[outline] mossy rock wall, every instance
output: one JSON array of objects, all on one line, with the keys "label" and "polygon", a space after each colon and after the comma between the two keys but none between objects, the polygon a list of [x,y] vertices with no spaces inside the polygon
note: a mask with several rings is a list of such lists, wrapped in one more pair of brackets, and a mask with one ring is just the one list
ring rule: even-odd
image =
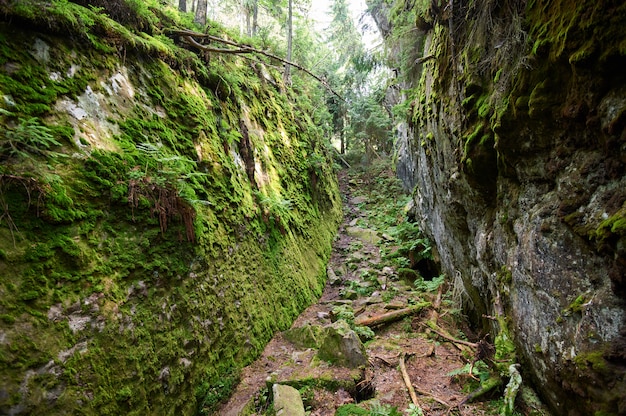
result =
[{"label": "mossy rock wall", "polygon": [[[240,369],[255,358],[276,331],[287,329],[300,312],[320,296],[326,279],[325,266],[342,210],[330,154],[324,142],[322,97],[314,90],[286,91],[279,72],[262,63],[225,55],[198,56],[174,45],[172,39],[135,30],[127,31],[96,10],[62,2],[67,20],[45,25],[56,3],[40,3],[38,16],[3,6],[0,27],[0,114],[4,130],[0,179],[0,414],[211,414],[236,381]],[[77,22],[98,21],[86,36]],[[101,38],[92,34],[105,28],[119,30]]]},{"label": "mossy rock wall", "polygon": [[[425,230],[434,240],[446,274],[456,279],[466,298],[466,310],[480,326],[497,334],[496,322],[483,317],[505,315],[524,365],[524,379],[534,383],[556,414],[623,414],[626,410],[625,362],[623,351],[625,341],[626,259],[624,225],[626,201],[626,51],[626,6],[621,2],[603,1],[521,1],[443,2],[374,2],[393,27],[385,39],[392,51],[398,45],[416,45],[391,57],[400,74],[398,82],[406,92],[408,115],[398,142],[398,169],[408,187],[414,188],[415,214]],[[406,14],[411,12],[415,18],[407,23]],[[404,56],[419,57],[405,61]]]}]

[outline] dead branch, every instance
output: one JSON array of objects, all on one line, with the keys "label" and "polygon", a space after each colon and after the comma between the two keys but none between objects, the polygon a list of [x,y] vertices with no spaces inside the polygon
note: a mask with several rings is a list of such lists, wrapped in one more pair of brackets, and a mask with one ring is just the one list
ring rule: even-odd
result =
[{"label": "dead branch", "polygon": [[502,379],[497,375],[491,377],[485,381],[481,383],[480,387],[469,394],[463,399],[459,405],[460,406],[466,403],[471,402],[482,396],[483,396],[501,385],[502,385]]},{"label": "dead branch", "polygon": [[422,411],[421,407],[418,400],[414,389],[409,376],[406,369],[405,362],[405,353],[400,358],[399,364],[401,373],[405,384],[409,392],[409,394],[414,405],[421,411]]},{"label": "dead branch", "polygon": [[453,337],[444,330],[436,325],[435,323],[428,321],[426,324],[431,330],[441,337],[455,344],[461,345],[473,348],[476,348],[479,344],[457,339]]},{"label": "dead branch", "polygon": [[[204,33],[189,31],[191,30],[180,30],[170,29],[170,33],[181,36],[184,41],[201,50],[209,52],[231,54],[259,54],[279,61],[283,63],[294,67],[304,72],[318,81],[329,91],[343,101],[346,100],[338,93],[323,79],[316,75],[306,68],[298,64],[280,57],[274,54],[243,44],[241,44]],[[193,38],[205,38],[209,40],[236,47],[238,49],[232,49],[214,48],[201,44]]]},{"label": "dead branch", "polygon": [[355,324],[359,326],[366,326],[371,327],[392,322],[394,322],[403,318],[417,313],[427,306],[430,306],[430,302],[422,302],[422,303],[406,308],[394,311],[371,317],[360,318],[355,320]]},{"label": "dead branch", "polygon": [[444,401],[438,398],[434,395],[431,393],[421,390],[417,387],[414,384],[413,387],[418,394],[432,398],[435,401],[439,403],[448,408],[452,407],[451,406],[451,405]]}]

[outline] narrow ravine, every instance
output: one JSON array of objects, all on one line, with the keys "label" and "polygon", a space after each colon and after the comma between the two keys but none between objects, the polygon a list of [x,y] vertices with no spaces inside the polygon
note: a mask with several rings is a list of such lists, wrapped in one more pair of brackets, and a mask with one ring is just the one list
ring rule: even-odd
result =
[{"label": "narrow ravine", "polygon": [[[365,170],[341,171],[339,177],[344,203],[344,218],[334,245],[328,271],[328,280],[322,297],[299,316],[290,330],[276,335],[267,346],[259,359],[244,369],[240,382],[230,399],[217,414],[228,416],[258,414],[273,414],[270,386],[275,383],[290,385],[299,390],[308,414],[314,416],[364,414],[398,414],[419,415],[418,405],[426,415],[462,414],[467,415],[499,414],[501,392],[486,397],[496,401],[468,402],[468,393],[478,387],[480,380],[489,378],[488,356],[492,346],[474,333],[465,325],[451,283],[443,276],[433,275],[437,267],[432,258],[428,241],[421,237],[415,225],[407,221],[403,210],[406,199],[401,193],[394,174],[385,161]],[[326,328],[341,320],[347,321],[365,343],[364,365],[350,365],[360,360],[358,347],[348,347],[353,353],[340,354],[333,364],[321,358]],[[414,388],[417,406],[413,403],[400,368],[401,361]],[[369,320],[392,315],[391,322],[371,326],[373,333],[365,325]],[[404,316],[393,319],[394,311]],[[447,341],[443,336],[459,341]],[[477,356],[479,349],[485,357]]]}]

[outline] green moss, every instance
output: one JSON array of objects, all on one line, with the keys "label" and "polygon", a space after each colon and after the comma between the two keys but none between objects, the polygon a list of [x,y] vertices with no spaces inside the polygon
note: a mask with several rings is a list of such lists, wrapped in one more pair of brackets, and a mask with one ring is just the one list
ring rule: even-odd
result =
[{"label": "green moss", "polygon": [[512,273],[510,269],[505,265],[503,265],[500,270],[497,274],[497,279],[499,283],[507,285],[511,283],[512,281]]},{"label": "green moss", "polygon": [[[550,60],[555,61],[564,55],[572,63],[582,62],[590,56],[595,53],[596,48],[603,51],[599,59],[604,60],[612,56],[624,56],[624,35],[620,28],[623,24],[623,17],[626,10],[626,5],[622,4],[609,6],[590,0],[575,2],[568,0],[549,1],[545,0],[534,0],[528,2],[527,7],[528,20],[530,28],[529,34],[534,43],[532,50],[535,54],[548,56]],[[552,13],[544,13],[549,9]]]},{"label": "green moss", "polygon": [[[84,414],[139,414],[147,412],[186,414],[207,412],[228,395],[242,366],[254,360],[274,332],[286,329],[303,309],[320,296],[325,282],[325,263],[341,211],[330,155],[313,117],[273,87],[263,87],[252,70],[234,57],[213,57],[206,66],[187,51],[176,49],[170,40],[127,30],[96,9],[89,11],[73,3],[58,2],[59,28],[74,35],[71,46],[52,35],[41,36],[50,48],[49,66],[38,64],[24,46],[35,41],[12,26],[0,36],[0,64],[16,65],[14,72],[3,72],[3,93],[14,98],[17,117],[46,116],[46,124],[66,154],[77,154],[68,115],[55,113],[55,104],[60,98],[77,99],[89,85],[94,91],[124,64],[135,86],[144,85],[136,106],[128,106],[118,122],[116,112],[106,121],[118,125],[120,134],[105,146],[97,141],[85,154],[37,164],[37,170],[17,163],[9,168],[34,175],[41,192],[31,194],[21,185],[2,190],[19,233],[14,244],[0,243],[10,271],[0,283],[3,295],[0,328],[12,342],[0,345],[0,360],[11,365],[6,372],[6,390],[13,406],[25,400],[33,413],[73,413],[79,400]],[[63,393],[52,406],[40,397],[56,382],[44,375],[32,379],[28,388],[39,393],[23,397],[19,389],[25,370],[38,370],[60,354],[68,357],[57,362]],[[242,120],[250,123],[250,145],[264,178],[253,184],[230,155],[240,150]],[[19,14],[47,24],[48,18],[26,4]],[[50,78],[50,71],[66,75],[72,62],[81,67],[74,77]],[[308,104],[316,114],[325,113],[322,97]],[[126,48],[124,63],[111,51]],[[217,92],[209,75],[225,89]],[[309,93],[305,84],[297,102]],[[168,218],[166,227],[161,220],[164,209]],[[192,227],[196,239],[185,238]],[[162,191],[173,197],[158,200]],[[181,208],[194,214],[183,218]],[[10,236],[3,223],[0,234]],[[58,310],[52,322],[47,313]],[[110,37],[94,36],[104,30]],[[82,330],[74,322],[86,322]]]},{"label": "green moss", "polygon": [[335,416],[357,416],[364,415],[362,416],[370,415],[369,411],[357,405],[353,404],[349,404],[340,406],[336,409]]},{"label": "green moss", "polygon": [[574,357],[574,361],[578,367],[584,370],[590,367],[595,371],[600,372],[606,372],[608,369],[608,364],[603,355],[603,352],[600,350],[596,350],[589,352],[585,353],[581,353]]}]

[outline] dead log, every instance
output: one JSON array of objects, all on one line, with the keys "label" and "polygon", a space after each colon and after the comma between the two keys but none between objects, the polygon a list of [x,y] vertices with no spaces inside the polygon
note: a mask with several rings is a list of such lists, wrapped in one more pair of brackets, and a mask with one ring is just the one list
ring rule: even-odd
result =
[{"label": "dead log", "polygon": [[410,307],[393,311],[379,315],[368,317],[359,318],[355,320],[355,324],[359,326],[365,326],[372,327],[397,321],[407,316],[415,314],[419,312],[424,308],[430,306],[431,302],[423,302]]}]

